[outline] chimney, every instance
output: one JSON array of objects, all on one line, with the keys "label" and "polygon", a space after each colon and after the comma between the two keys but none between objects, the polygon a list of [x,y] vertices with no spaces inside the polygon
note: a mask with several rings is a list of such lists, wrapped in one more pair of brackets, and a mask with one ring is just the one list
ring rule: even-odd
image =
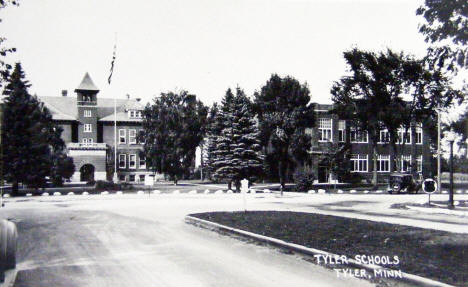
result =
[{"label": "chimney", "polygon": [[62,90],[62,96],[65,97],[66,97],[68,92],[66,91],[68,90]]},{"label": "chimney", "polygon": [[130,95],[128,94],[126,94],[127,99],[130,99]]}]

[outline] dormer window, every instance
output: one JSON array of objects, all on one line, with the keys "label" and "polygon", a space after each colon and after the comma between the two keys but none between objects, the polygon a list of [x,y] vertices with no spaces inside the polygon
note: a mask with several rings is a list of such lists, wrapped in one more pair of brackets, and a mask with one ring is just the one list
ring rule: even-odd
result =
[{"label": "dormer window", "polygon": [[129,110],[128,113],[129,118],[138,119],[138,118],[142,118],[142,113],[141,111],[133,110]]}]

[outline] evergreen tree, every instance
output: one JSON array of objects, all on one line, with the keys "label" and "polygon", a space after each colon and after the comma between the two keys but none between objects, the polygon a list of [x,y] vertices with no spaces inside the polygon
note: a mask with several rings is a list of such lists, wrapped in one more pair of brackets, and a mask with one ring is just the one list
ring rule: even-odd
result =
[{"label": "evergreen tree", "polygon": [[50,111],[36,98],[28,93],[29,84],[26,80],[21,66],[18,62],[4,90],[5,97],[2,131],[2,146],[3,152],[2,159],[6,180],[13,183],[12,192],[14,196],[17,192],[19,182],[23,183],[36,189],[45,185],[47,176],[51,176],[54,182],[60,182],[57,177],[69,178],[73,173],[72,159],[67,158],[64,149],[64,142],[60,137],[62,129],[54,124]]},{"label": "evergreen tree", "polygon": [[263,157],[261,154],[261,148],[258,129],[257,129],[251,102],[245,94],[240,88],[236,88],[236,96],[233,103],[232,134],[232,139],[231,148],[233,157],[232,160],[234,179],[236,183],[236,188],[239,192],[239,182],[244,178],[252,180],[259,178],[263,173]]},{"label": "evergreen tree", "polygon": [[220,112],[215,119],[216,128],[219,133],[214,139],[214,146],[212,167],[214,171],[213,178],[217,181],[224,180],[228,180],[228,188],[231,189],[232,181],[234,177],[234,172],[232,162],[232,152],[231,145],[233,136],[232,132],[233,108],[234,96],[230,88],[228,89],[223,99],[222,100]]},{"label": "evergreen tree", "polygon": [[228,188],[231,189],[232,182],[236,182],[236,190],[239,191],[240,184],[240,180],[244,178],[252,180],[260,177],[263,173],[263,158],[261,154],[261,147],[251,102],[241,89],[237,87],[235,96],[229,88],[222,101],[221,111],[215,115],[212,127],[212,149],[213,159],[211,164],[213,171],[213,177],[217,180],[223,180],[228,182]]}]

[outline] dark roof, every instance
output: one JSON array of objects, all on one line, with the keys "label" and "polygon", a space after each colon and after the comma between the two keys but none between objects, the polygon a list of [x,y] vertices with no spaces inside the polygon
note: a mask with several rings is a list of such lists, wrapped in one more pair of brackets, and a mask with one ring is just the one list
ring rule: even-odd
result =
[{"label": "dark roof", "polygon": [[[39,98],[51,112],[54,120],[78,120],[77,109],[77,101],[76,97],[63,96],[61,97],[39,97]],[[134,99],[116,99],[117,111],[117,121],[142,121],[140,120],[129,119],[126,113],[127,110],[143,110],[144,107],[141,103]],[[114,106],[114,99],[110,98],[97,98],[97,113],[98,119],[109,118],[113,122]],[[125,115],[125,118],[120,116],[120,114]]]},{"label": "dark roof", "polygon": [[99,91],[99,90],[94,83],[88,73],[87,71],[83,79],[80,84],[75,90],[76,91]]}]

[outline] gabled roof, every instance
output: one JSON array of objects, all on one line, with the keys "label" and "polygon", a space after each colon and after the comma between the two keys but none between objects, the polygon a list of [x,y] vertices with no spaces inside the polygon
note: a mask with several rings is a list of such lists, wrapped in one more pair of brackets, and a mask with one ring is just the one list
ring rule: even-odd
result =
[{"label": "gabled roof", "polygon": [[[78,120],[77,110],[77,101],[76,97],[60,96],[62,97],[38,97],[50,111],[54,120],[64,120],[68,121],[73,120]],[[133,107],[132,109],[143,110],[143,105],[134,99],[116,99],[117,111],[117,120],[123,121],[138,122],[140,119],[129,119],[126,112],[129,108],[126,107]],[[98,120],[111,116],[111,121],[115,120],[114,119],[113,115],[114,111],[114,99],[110,98],[98,98],[96,107]],[[125,117],[118,116],[121,112]]]},{"label": "gabled roof", "polygon": [[83,79],[80,84],[75,90],[76,91],[99,91],[99,90],[94,83],[89,75],[89,74],[87,71]]}]

